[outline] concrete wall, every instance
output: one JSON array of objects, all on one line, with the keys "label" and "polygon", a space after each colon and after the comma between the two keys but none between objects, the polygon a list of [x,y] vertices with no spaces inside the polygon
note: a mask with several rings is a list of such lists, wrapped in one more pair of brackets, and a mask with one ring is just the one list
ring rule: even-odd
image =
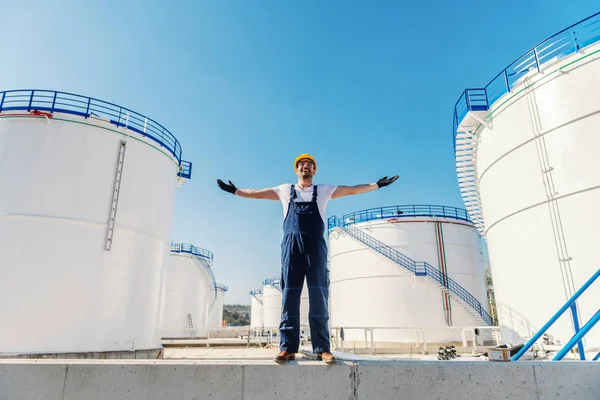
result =
[{"label": "concrete wall", "polygon": [[246,362],[242,364],[233,360],[220,363],[204,363],[197,361],[97,361],[59,362],[48,360],[27,361],[17,360],[0,362],[0,400],[35,399],[59,400],[66,399],[176,399],[240,399],[244,400],[324,399],[364,400],[369,399],[490,399],[598,399],[600,395],[600,363],[584,362],[528,362],[506,363],[474,362],[411,362],[375,361],[347,362],[332,366],[314,361],[302,361],[283,366],[268,362]]}]

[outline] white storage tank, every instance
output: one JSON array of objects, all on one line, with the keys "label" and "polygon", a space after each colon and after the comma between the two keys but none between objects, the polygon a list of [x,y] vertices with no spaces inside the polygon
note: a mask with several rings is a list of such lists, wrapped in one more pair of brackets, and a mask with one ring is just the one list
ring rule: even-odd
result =
[{"label": "white storage tank", "polygon": [[165,263],[169,254],[172,214],[176,186],[190,175],[190,164],[181,160],[181,146],[175,137],[162,125],[129,109],[99,100],[61,92],[37,90],[0,92],[0,180],[2,187],[0,199],[0,268],[3,277],[0,282],[0,355],[68,354],[77,357],[98,357],[100,353],[111,353],[111,357],[155,357],[161,350],[159,331],[160,296]]},{"label": "white storage tank", "polygon": [[477,230],[469,220],[465,211],[449,206],[399,206],[369,209],[329,219],[330,289],[331,304],[330,327],[344,329],[344,340],[364,342],[366,330],[350,328],[380,328],[373,331],[374,343],[414,343],[416,339],[416,328],[427,328],[418,338],[429,342],[450,342],[462,340],[462,331],[448,328],[491,325],[492,321],[490,317],[484,278],[484,262]]},{"label": "white storage tank", "polygon": [[278,329],[281,321],[282,299],[282,293],[280,287],[280,278],[272,278],[270,279],[266,279],[263,283],[263,319],[264,329]]},{"label": "white storage tank", "polygon": [[[596,14],[544,41],[499,73],[485,88],[466,90],[456,104],[454,125],[456,158],[458,177],[465,204],[487,241],[503,342],[516,344],[525,341],[538,331],[599,268],[598,250],[600,215],[596,210],[600,200],[600,136],[597,131],[600,124],[600,58],[594,54],[600,51],[600,14]],[[600,282],[596,282],[577,302],[582,326],[595,314],[600,303]],[[546,332],[565,345],[575,332],[569,311]],[[587,344],[600,346],[600,330],[594,329],[585,338]]]},{"label": "white storage tank", "polygon": [[227,286],[218,283],[214,286],[216,293],[216,298],[208,319],[208,329],[215,329],[224,326],[223,316],[224,302],[224,297],[225,293],[228,289]]},{"label": "white storage tank", "polygon": [[[280,287],[280,278],[272,278],[264,281],[261,292],[262,296],[262,322],[266,328],[278,328],[281,320],[282,302],[282,293]],[[302,331],[309,336],[309,321],[308,317],[309,311],[309,294],[307,283],[305,279],[301,293],[300,306],[300,326]],[[254,297],[252,306],[254,307]]]},{"label": "white storage tank", "polygon": [[211,266],[214,259],[213,253],[208,250],[184,243],[171,243],[171,252],[167,264],[165,284],[165,297],[162,318],[161,337],[166,338],[202,338],[207,336],[208,319],[216,300],[217,294],[215,287],[215,281]]},{"label": "white storage tank", "polygon": [[264,303],[263,292],[262,287],[261,289],[250,291],[251,299],[251,317],[250,326],[253,328],[263,328],[263,313],[264,309],[263,305]]}]

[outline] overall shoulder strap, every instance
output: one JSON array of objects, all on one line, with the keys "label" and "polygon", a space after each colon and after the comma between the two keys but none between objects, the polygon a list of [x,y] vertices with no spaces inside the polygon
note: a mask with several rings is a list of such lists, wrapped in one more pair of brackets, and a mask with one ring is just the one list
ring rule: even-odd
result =
[{"label": "overall shoulder strap", "polygon": [[290,191],[290,198],[292,199],[296,199],[296,195],[295,186],[294,184],[291,184]]},{"label": "overall shoulder strap", "polygon": [[313,191],[312,200],[314,202],[316,202],[317,198],[317,187],[316,183],[313,187]]}]

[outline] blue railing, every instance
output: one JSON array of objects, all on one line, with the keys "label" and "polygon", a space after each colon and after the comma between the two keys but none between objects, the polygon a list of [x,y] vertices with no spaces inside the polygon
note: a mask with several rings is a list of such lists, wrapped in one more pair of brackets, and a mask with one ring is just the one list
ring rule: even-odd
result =
[{"label": "blue railing", "polygon": [[448,289],[448,291],[458,297],[467,304],[484,320],[486,324],[491,326],[493,322],[492,318],[478,300],[459,284],[426,262],[417,262],[389,246],[358,229],[348,226],[339,227],[351,236],[404,268],[418,276],[428,276],[436,282]]},{"label": "blue railing", "polygon": [[[585,360],[585,354],[582,339],[596,324],[600,319],[600,307],[595,314],[584,326],[580,328],[576,301],[600,276],[600,269],[559,309],[559,310],[511,359],[513,362],[517,360],[538,341],[549,328],[570,308],[573,321],[575,333],[571,339],[555,356],[552,361],[557,361],[562,360],[567,353],[577,344],[579,355],[581,360]],[[595,361],[600,359],[600,352],[592,359]]]},{"label": "blue railing", "polygon": [[220,284],[215,284],[215,288],[219,290],[226,291],[228,291],[228,287],[224,285]]},{"label": "blue railing", "polygon": [[185,161],[181,161],[180,167],[180,171],[178,172],[178,176],[179,176],[186,179],[190,179],[191,177],[192,170],[192,166],[191,162]]},{"label": "blue railing", "polygon": [[188,253],[205,258],[209,260],[213,261],[214,257],[213,253],[210,250],[199,248],[193,245],[184,243],[179,243],[171,242],[171,252],[181,252]]},{"label": "blue railing", "polygon": [[118,127],[124,127],[156,142],[174,156],[180,166],[184,167],[180,174],[185,177],[191,177],[191,163],[182,160],[182,150],[180,144],[173,134],[157,122],[130,109],[97,99],[64,92],[43,90],[13,90],[0,92],[0,113],[10,111],[25,111],[30,112],[36,110],[52,113],[56,112],[70,114],[88,118],[93,117],[105,120]]},{"label": "blue railing", "polygon": [[264,294],[263,293],[262,287],[261,289],[258,289],[250,291],[249,294],[253,296],[258,295]]},{"label": "blue railing", "polygon": [[441,217],[457,219],[473,223],[470,220],[466,210],[453,207],[433,205],[404,205],[402,206],[392,206],[368,209],[346,214],[340,217],[333,216],[328,219],[328,228],[331,229],[337,226],[344,226],[356,223],[374,220],[391,219],[396,219],[410,217]]},{"label": "blue railing", "polygon": [[275,278],[265,279],[263,282],[263,286],[268,285],[279,285],[280,281],[280,278],[278,277],[273,277]]},{"label": "blue railing", "polygon": [[453,119],[453,140],[455,144],[458,125],[462,122],[468,111],[487,111],[500,97],[509,92],[519,83],[519,79],[532,70],[541,71],[547,62],[554,62],[578,51],[583,48],[600,40],[600,12],[599,12],[565,29],[542,42],[527,52],[502,71],[484,88],[474,89],[466,89],[461,95],[455,105]]}]

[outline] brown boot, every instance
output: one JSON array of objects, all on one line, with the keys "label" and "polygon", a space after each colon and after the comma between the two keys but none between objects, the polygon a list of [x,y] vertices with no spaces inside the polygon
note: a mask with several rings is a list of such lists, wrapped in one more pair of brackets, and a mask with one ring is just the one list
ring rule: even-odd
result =
[{"label": "brown boot", "polygon": [[275,357],[274,361],[277,363],[285,363],[289,361],[295,360],[295,354],[293,353],[289,353],[286,351],[282,351]]},{"label": "brown boot", "polygon": [[324,362],[329,364],[336,363],[336,360],[334,356],[329,352],[325,352],[318,354],[317,360],[324,361]]}]

